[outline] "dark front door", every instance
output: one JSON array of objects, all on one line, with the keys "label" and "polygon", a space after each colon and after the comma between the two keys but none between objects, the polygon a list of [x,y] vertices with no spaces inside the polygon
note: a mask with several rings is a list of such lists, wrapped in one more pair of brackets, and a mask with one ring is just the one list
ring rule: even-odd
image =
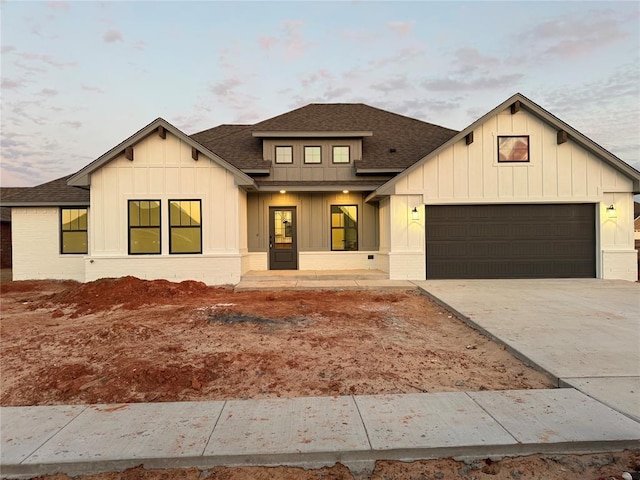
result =
[{"label": "dark front door", "polygon": [[293,270],[297,269],[297,246],[296,223],[296,212],[295,207],[270,207],[269,212],[269,268],[272,270]]}]

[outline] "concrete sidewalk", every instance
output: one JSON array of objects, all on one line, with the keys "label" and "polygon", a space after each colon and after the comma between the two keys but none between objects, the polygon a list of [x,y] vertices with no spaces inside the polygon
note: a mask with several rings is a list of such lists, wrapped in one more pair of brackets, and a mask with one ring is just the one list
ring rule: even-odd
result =
[{"label": "concrete sidewalk", "polygon": [[9,479],[60,472],[72,475],[121,470],[142,464],[147,468],[161,468],[266,465],[292,465],[313,468],[341,462],[356,471],[372,470],[375,460],[382,459],[406,461],[444,457],[481,458],[542,453],[579,453],[606,452],[640,447],[640,424],[573,389],[537,390],[336,397],[309,397],[285,399],[75,406],[1,407],[1,475]]},{"label": "concrete sidewalk", "polygon": [[435,280],[414,282],[438,302],[498,342],[504,344],[519,358],[552,376],[559,386],[571,386],[635,419],[640,421],[640,284],[621,280],[577,279],[553,279],[519,280]]}]

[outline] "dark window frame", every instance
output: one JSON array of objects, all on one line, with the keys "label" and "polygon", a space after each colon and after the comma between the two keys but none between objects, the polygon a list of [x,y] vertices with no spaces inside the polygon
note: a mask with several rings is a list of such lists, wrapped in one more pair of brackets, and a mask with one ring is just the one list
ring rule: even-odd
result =
[{"label": "dark window frame", "polygon": [[[159,199],[131,199],[127,201],[127,214],[128,236],[128,255],[162,255],[162,201]],[[158,214],[158,220],[159,222],[157,226],[139,226],[131,226],[131,202],[157,202],[159,211]],[[145,230],[158,229],[158,252],[132,252],[131,243],[131,234],[133,229],[140,230],[147,229]],[[140,208],[139,204],[137,208]]]},{"label": "dark window frame", "polygon": [[[331,204],[330,207],[330,243],[331,251],[359,251],[359,223],[358,216],[359,218],[358,205],[356,204]],[[333,211],[334,207],[354,207],[356,212],[355,227],[333,227]],[[333,238],[333,234],[334,230],[346,230],[347,228],[355,232],[355,243],[354,248],[344,248],[340,249],[334,248]]]},{"label": "dark window frame", "polygon": [[[304,164],[313,165],[321,165],[322,163],[322,146],[318,145],[305,145],[303,148],[303,160]],[[311,149],[309,148],[318,149],[319,151],[319,161],[317,162],[308,162],[307,159],[307,149]]]},{"label": "dark window frame", "polygon": [[[351,162],[351,146],[349,145],[332,145],[332,163],[341,165],[340,164],[344,165],[352,163]],[[347,150],[348,159],[346,162],[340,161],[336,161],[335,157],[335,149],[338,148],[346,148]]]},{"label": "dark window frame", "polygon": [[[60,218],[60,243],[59,250],[61,255],[84,255],[88,254],[88,207],[61,207],[59,211]],[[63,210],[83,210],[85,214],[86,218],[86,229],[75,229],[65,230],[63,220]],[[82,252],[64,252],[64,234],[69,232],[75,233],[82,232],[86,235],[86,250]]]},{"label": "dark window frame", "polygon": [[[169,217],[168,221],[169,229],[169,255],[175,255],[202,254],[203,247],[202,234],[202,199],[168,199]],[[171,219],[172,210],[171,207],[172,202],[196,202],[199,204],[200,218],[200,222],[198,226],[190,225],[173,225]],[[200,249],[199,251],[187,252],[173,252],[173,246],[172,236],[173,229],[190,228],[194,228],[196,227],[199,229]]]},{"label": "dark window frame", "polygon": [[[293,146],[291,145],[275,145],[274,150],[274,163],[279,164],[285,165],[289,165],[294,163],[293,158]],[[282,149],[280,148],[285,148],[289,150],[290,154],[290,161],[278,161],[278,149]]]},{"label": "dark window frame", "polygon": [[[530,135],[497,135],[497,163],[506,163],[519,164],[530,163],[531,159],[530,150]],[[526,160],[501,159],[501,140],[511,138],[512,138],[526,139],[527,149],[527,156]]]}]

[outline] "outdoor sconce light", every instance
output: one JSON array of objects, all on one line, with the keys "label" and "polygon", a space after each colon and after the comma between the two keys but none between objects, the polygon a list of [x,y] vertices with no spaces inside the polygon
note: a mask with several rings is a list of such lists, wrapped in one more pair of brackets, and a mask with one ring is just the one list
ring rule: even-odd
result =
[{"label": "outdoor sconce light", "polygon": [[418,207],[414,207],[411,212],[412,214],[412,220],[419,220],[420,216],[419,212],[417,208]]},{"label": "outdoor sconce light", "polygon": [[607,213],[609,218],[615,218],[617,217],[617,213],[616,208],[614,204],[610,204],[606,209]]}]

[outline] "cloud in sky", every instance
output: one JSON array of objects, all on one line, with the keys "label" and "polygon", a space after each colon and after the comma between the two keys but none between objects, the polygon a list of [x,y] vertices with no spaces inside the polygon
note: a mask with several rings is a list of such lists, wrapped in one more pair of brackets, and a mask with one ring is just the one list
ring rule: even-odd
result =
[{"label": "cloud in sky", "polygon": [[[611,10],[596,10],[578,14],[566,15],[536,23],[514,36],[516,40],[530,46],[536,52],[559,58],[579,57],[620,42],[629,36],[624,24],[631,19],[613,14]],[[638,22],[637,18],[633,21]]]},{"label": "cloud in sky", "polygon": [[124,41],[123,35],[121,31],[117,29],[110,29],[104,33],[103,38],[104,42],[109,43],[121,42]]},{"label": "cloud in sky", "polygon": [[392,31],[401,36],[407,35],[412,31],[416,21],[392,21],[387,23],[387,25]]},{"label": "cloud in sky", "polygon": [[151,10],[145,2],[4,2],[3,9],[2,68],[2,183],[20,178],[24,185],[44,182],[78,170],[160,115],[189,134],[224,123],[253,123],[311,102],[361,102],[460,130],[518,90],[640,168],[640,140],[637,133],[640,57],[639,4],[631,2],[590,3],[558,2],[549,10],[534,2],[437,2],[427,5],[422,2],[313,2],[309,3],[157,2]]}]

